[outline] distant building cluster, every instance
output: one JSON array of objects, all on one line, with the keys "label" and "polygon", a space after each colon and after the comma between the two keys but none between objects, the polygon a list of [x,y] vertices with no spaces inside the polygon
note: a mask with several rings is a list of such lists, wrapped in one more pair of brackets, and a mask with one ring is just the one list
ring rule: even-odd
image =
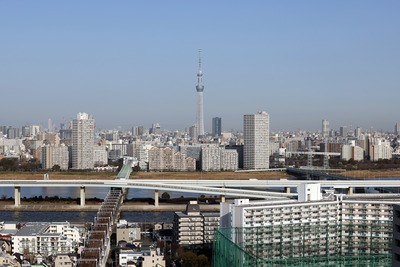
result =
[{"label": "distant building cluster", "polygon": [[331,128],[329,121],[322,119],[322,130],[315,132],[300,131],[296,132],[270,132],[269,114],[265,112],[243,115],[243,132],[223,132],[221,126],[222,118],[216,117],[212,120],[212,133],[205,133],[200,140],[195,136],[191,137],[190,131],[164,131],[159,124],[154,122],[149,130],[142,126],[133,127],[131,131],[96,130],[94,117],[85,113],[78,113],[76,119],[61,125],[59,130],[55,126],[45,129],[38,125],[25,126],[18,128],[0,126],[0,157],[16,158],[25,161],[39,162],[42,169],[66,170],[70,169],[83,170],[109,170],[109,162],[116,162],[126,156],[134,158],[133,165],[145,171],[216,171],[261,170],[283,166],[300,155],[325,155],[327,165],[333,159],[376,162],[400,157],[400,142],[397,138],[400,124],[396,124],[393,133],[384,133],[371,129],[364,131],[358,126],[353,131],[350,126],[342,126],[336,131]]},{"label": "distant building cluster", "polygon": [[58,130],[50,121],[47,129],[37,126],[24,126],[21,131],[17,128],[0,126],[0,157],[12,157],[26,160],[27,161],[39,161],[43,170],[66,170],[70,169],[79,170],[110,170],[113,166],[108,166],[110,162],[116,162],[126,156],[134,158],[132,167],[137,167],[141,170],[150,171],[235,171],[242,168],[251,169],[267,169],[269,165],[269,119],[267,113],[261,112],[254,115],[245,115],[244,126],[245,124],[245,133],[234,133],[222,132],[222,119],[218,117],[213,118],[212,123],[213,132],[202,134],[200,140],[196,135],[190,138],[190,132],[168,131],[162,131],[159,123],[153,123],[151,128],[147,129],[142,126],[133,127],[131,132],[117,131],[96,131],[94,118],[89,114],[81,112],[69,123],[63,123]]}]

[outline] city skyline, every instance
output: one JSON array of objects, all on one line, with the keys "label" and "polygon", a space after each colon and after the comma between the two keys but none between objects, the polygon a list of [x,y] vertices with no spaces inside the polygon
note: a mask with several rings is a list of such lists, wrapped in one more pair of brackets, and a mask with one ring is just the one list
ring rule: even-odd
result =
[{"label": "city skyline", "polygon": [[1,56],[0,83],[2,104],[0,108],[0,125],[47,124],[49,117],[56,125],[71,120],[77,112],[83,111],[96,116],[97,129],[129,129],[133,126],[144,125],[147,129],[153,123],[159,122],[162,128],[171,130],[188,128],[196,123],[197,93],[192,89],[196,81],[197,65],[197,51],[200,47],[204,52],[204,85],[207,89],[204,99],[204,115],[205,131],[211,132],[212,117],[221,117],[224,121],[222,130],[242,130],[242,115],[264,110],[270,114],[271,131],[321,130],[321,119],[329,120],[331,129],[338,129],[343,125],[368,129],[372,127],[392,132],[398,120],[395,116],[400,82],[399,70],[400,54],[397,48],[400,43],[400,19],[397,14],[400,3],[392,1],[292,2],[266,2],[258,1],[250,3],[205,1],[201,3],[151,3],[121,2],[113,4],[104,1],[88,2],[59,2],[43,1],[36,3],[25,1],[23,5],[12,2],[0,3]]}]

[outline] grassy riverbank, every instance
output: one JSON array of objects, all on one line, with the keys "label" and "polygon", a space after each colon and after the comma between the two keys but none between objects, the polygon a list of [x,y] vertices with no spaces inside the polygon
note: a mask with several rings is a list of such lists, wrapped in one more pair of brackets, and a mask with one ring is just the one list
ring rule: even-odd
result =
[{"label": "grassy riverbank", "polygon": [[[131,179],[167,179],[196,180],[200,179],[209,180],[235,180],[255,178],[258,179],[275,179],[286,178],[290,177],[284,172],[273,172],[267,171],[269,172],[139,172],[131,174]],[[49,172],[48,174],[50,180],[91,180],[95,179],[106,180],[110,180],[115,179],[117,173],[87,172],[78,173],[74,172]],[[18,172],[0,172],[0,180],[40,180],[44,179],[44,173]]]},{"label": "grassy riverbank", "polygon": [[[132,173],[130,179],[142,179],[167,180],[171,179],[184,180],[240,180],[257,179],[261,180],[276,179],[284,179],[292,177],[287,174],[286,172],[274,171],[256,172],[253,171],[249,172],[142,172]],[[113,172],[48,172],[49,180],[111,180],[115,179],[117,173]],[[340,174],[345,176],[357,178],[373,178],[396,177],[400,177],[400,169],[391,169],[387,170],[383,169],[377,170],[354,170],[341,172]],[[45,172],[0,172],[0,180],[43,180]]]},{"label": "grassy riverbank", "polygon": [[385,170],[380,169],[378,170],[355,170],[347,171],[340,173],[342,175],[355,178],[376,178],[395,177],[400,177],[400,169],[393,169]]}]

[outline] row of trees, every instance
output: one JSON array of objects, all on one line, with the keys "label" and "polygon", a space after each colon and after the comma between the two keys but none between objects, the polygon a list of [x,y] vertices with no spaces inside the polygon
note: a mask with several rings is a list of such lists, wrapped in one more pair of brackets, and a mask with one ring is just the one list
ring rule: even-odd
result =
[{"label": "row of trees", "polygon": [[0,160],[0,171],[36,171],[40,169],[41,169],[41,165],[38,161],[34,160],[28,161],[20,161],[16,158],[4,158]]},{"label": "row of trees", "polygon": [[[396,169],[400,168],[400,159],[387,159],[376,161],[363,160],[361,161],[354,161],[353,159],[347,160],[343,160],[338,157],[331,157],[329,160],[329,168],[338,168],[351,170],[358,169],[356,170],[391,169]],[[286,159],[286,164],[284,165],[289,165],[297,167],[303,166],[307,166],[307,155],[298,155],[290,158]],[[323,166],[323,156],[319,155],[317,156],[313,156],[313,166]]]},{"label": "row of trees", "polygon": [[[21,160],[17,158],[2,158],[0,161],[0,171],[14,171],[27,172],[38,171],[43,170],[41,164],[38,160],[34,159],[28,160]],[[123,159],[121,159],[117,161],[110,161],[109,160],[108,165],[113,166],[118,166],[118,171],[120,170],[123,164]],[[60,171],[60,166],[58,165],[54,165],[50,171]],[[140,170],[139,166],[133,168],[134,171],[138,171],[138,169]],[[80,172],[84,170],[68,170],[71,171],[76,171]],[[50,170],[45,170],[48,171]]]}]

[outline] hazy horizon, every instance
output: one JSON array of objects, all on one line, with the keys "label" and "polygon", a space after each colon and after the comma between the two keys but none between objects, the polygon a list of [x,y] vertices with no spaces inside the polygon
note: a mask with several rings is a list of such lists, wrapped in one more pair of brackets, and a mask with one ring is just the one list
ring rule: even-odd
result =
[{"label": "hazy horizon", "polygon": [[74,118],[79,111],[93,115],[98,129],[127,129],[141,125],[147,128],[158,121],[162,129],[182,130],[194,124],[196,120],[198,49],[202,49],[202,58],[204,90],[204,118],[206,131],[211,131],[212,117],[222,117],[222,130],[242,130],[243,115],[263,110],[270,113],[270,131],[321,130],[321,119],[328,119],[331,129],[337,129],[341,126],[381,129],[391,132],[398,121],[396,108],[400,94],[400,28],[399,1],[253,1],[249,2],[231,1],[209,1],[195,2],[173,1],[138,2],[134,1],[79,1],[57,2],[45,0],[41,1],[4,1],[0,3],[0,78],[1,97],[0,114],[0,125],[21,126],[27,124],[42,124],[45,128],[50,117],[58,128],[60,123]]}]

